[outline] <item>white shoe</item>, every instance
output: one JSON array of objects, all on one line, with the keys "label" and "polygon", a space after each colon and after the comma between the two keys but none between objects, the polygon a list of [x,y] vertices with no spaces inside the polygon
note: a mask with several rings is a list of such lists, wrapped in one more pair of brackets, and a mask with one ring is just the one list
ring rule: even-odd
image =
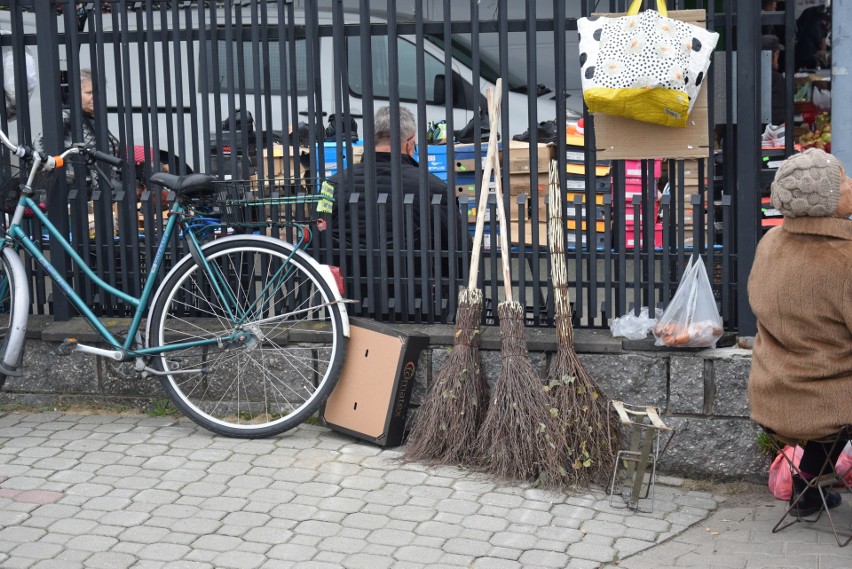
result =
[{"label": "white shoe", "polygon": [[785,125],[776,125],[768,124],[762,136],[762,147],[770,147],[783,146],[785,142]]}]

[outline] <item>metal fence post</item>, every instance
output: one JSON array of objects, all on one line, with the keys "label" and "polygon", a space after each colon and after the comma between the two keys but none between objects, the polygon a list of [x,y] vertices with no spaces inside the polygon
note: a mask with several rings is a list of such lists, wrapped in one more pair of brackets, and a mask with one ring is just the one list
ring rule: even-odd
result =
[{"label": "metal fence post", "polygon": [[756,331],[756,321],[750,307],[747,292],[747,284],[754,257],[760,230],[758,200],[761,139],[759,110],[760,106],[760,5],[755,2],[742,2],[737,5],[736,47],[737,53],[737,97],[736,160],[737,200],[736,217],[737,274],[737,318],[739,325],[739,336],[753,336]]},{"label": "metal fence post", "polygon": [[[848,101],[852,93],[852,78],[849,74],[849,68],[852,63],[852,39],[850,35],[852,28],[850,21],[852,17],[852,5],[848,2],[833,2],[832,7],[832,75],[831,79],[832,97],[835,101]],[[842,104],[834,104],[832,108],[832,151],[847,168],[847,172],[852,170],[852,117],[852,107]]]},{"label": "metal fence post", "polygon": [[[62,108],[60,82],[49,78],[60,78],[59,44],[55,41],[58,36],[57,12],[54,4],[65,4],[65,10],[74,10],[74,4],[66,2],[36,2],[35,7],[36,21],[40,31],[38,45],[38,66],[40,95],[43,109],[57,110]],[[57,187],[48,204],[48,216],[64,236],[68,234],[67,189],[64,177],[59,176]],[[43,112],[43,144],[45,150],[54,152],[62,148],[64,140],[64,131],[61,112]],[[67,276],[69,264],[65,253],[58,242],[50,241],[50,254],[52,263],[60,275]],[[70,319],[72,310],[68,299],[54,288],[53,311],[55,320],[62,321]]]}]

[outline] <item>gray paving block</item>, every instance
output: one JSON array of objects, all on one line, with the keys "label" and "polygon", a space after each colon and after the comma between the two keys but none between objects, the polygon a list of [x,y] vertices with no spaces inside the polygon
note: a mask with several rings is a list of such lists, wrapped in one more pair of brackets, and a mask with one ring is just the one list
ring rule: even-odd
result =
[{"label": "gray paving block", "polygon": [[566,566],[570,558],[569,556],[563,553],[533,549],[525,551],[521,556],[519,560],[524,566],[545,568],[546,567],[562,568]]}]

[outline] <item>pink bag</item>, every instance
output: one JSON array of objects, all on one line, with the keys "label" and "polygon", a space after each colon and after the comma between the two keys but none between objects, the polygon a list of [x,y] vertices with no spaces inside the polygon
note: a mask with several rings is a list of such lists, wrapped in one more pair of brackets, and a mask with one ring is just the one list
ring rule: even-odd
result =
[{"label": "pink bag", "polygon": [[794,464],[798,466],[803,453],[803,449],[797,445],[794,450],[790,445],[786,445],[778,454],[770,466],[768,486],[774,497],[783,500],[789,500],[792,494],[792,475],[791,470],[787,461],[781,453],[787,456],[792,456]]},{"label": "pink bag", "polygon": [[[792,473],[787,461],[781,453],[789,457],[792,454],[794,464],[798,467],[804,450],[799,446],[793,447],[787,445],[778,454],[770,466],[768,485],[773,496],[782,500],[789,500],[792,494]],[[835,465],[836,471],[841,475],[845,475],[845,481],[852,486],[852,455],[845,451],[840,454]]]}]

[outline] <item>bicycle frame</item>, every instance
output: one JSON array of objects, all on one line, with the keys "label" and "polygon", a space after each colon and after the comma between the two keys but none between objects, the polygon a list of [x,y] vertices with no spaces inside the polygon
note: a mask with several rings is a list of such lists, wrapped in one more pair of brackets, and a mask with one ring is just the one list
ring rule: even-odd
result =
[{"label": "bicycle frame", "polygon": [[[0,237],[0,248],[12,248],[16,251],[22,248],[36,260],[82,315],[95,329],[105,342],[116,350],[107,350],[86,346],[78,346],[79,351],[105,356],[118,361],[126,361],[137,357],[155,355],[187,348],[234,341],[240,333],[239,325],[243,323],[246,315],[234,314],[232,308],[228,306],[229,315],[236,325],[234,331],[227,336],[150,348],[140,346],[134,347],[143,316],[148,309],[157,285],[156,279],[148,278],[139,297],[132,296],[112,286],[96,274],[74,249],[72,245],[28,196],[22,194],[17,209],[29,207],[48,233],[52,241],[56,241],[87,278],[98,288],[134,306],[133,316],[125,339],[122,343],[110,332],[65,279],[55,268],[18,223],[13,220],[5,235]],[[217,295],[227,300],[229,296],[226,278],[211,266],[200,252],[203,248],[192,230],[185,224],[180,224],[183,234],[188,241],[191,254],[204,269]],[[175,202],[170,210],[166,226],[149,271],[149,278],[159,273],[165,253],[180,219],[188,212],[180,203]],[[304,250],[311,241],[300,240],[299,244],[292,247],[291,255],[283,263],[278,273],[257,296],[262,299],[274,283],[287,278],[289,261],[296,254],[305,255]],[[16,305],[25,304],[25,312],[28,316],[29,292],[27,288],[26,292],[26,303],[16,298]],[[7,366],[12,357],[5,357],[3,363]],[[12,256],[18,263],[20,258]]]}]

